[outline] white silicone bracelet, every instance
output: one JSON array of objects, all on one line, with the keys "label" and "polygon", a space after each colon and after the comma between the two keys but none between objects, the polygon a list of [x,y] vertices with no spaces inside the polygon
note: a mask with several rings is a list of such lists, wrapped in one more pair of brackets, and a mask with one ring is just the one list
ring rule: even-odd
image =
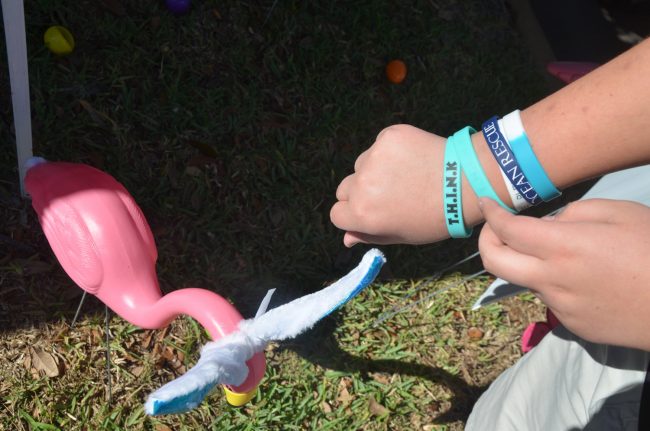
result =
[{"label": "white silicone bracelet", "polygon": [[510,141],[518,136],[525,135],[525,132],[522,121],[521,122],[520,110],[516,110],[501,118],[499,121],[500,128],[503,134],[508,141]]},{"label": "white silicone bracelet", "polygon": [[519,192],[514,185],[511,184],[508,178],[504,172],[500,170],[502,176],[508,192],[512,201],[514,209],[518,212],[520,212],[532,206],[528,203]]},{"label": "white silicone bracelet", "polygon": [[[505,184],[510,197],[513,204],[514,209],[519,212],[531,207],[532,205],[526,201],[516,188],[510,181],[504,171],[500,168],[500,172]],[[499,129],[503,131],[503,121],[500,119],[498,122]],[[506,141],[506,145],[510,146],[507,137],[504,132],[504,137]]]}]

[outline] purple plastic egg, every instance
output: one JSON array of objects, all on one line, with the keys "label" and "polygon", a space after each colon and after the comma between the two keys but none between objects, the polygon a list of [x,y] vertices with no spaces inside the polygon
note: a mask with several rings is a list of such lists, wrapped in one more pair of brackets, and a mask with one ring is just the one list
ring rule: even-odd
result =
[{"label": "purple plastic egg", "polygon": [[178,15],[187,13],[189,11],[191,4],[191,0],[166,0],[166,5],[169,10],[173,13]]}]

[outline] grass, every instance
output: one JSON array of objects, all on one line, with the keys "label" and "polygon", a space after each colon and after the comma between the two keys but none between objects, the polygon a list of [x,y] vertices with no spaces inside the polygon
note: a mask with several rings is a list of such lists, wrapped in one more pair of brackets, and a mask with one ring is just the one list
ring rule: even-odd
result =
[{"label": "grass", "polygon": [[[190,15],[170,16],[161,2],[112,0],[67,2],[27,0],[26,6],[35,153],[50,159],[88,163],[109,172],[130,190],[152,226],[160,255],[157,271],[164,292],[186,286],[208,287],[231,299],[246,317],[252,315],[267,288],[279,287],[276,304],[317,289],[355,265],[363,247],[345,250],[328,216],[338,182],[351,171],[354,160],[386,125],[405,122],[445,135],[464,125],[529,104],[546,92],[501,1],[418,1],[397,7],[393,1],[284,2],[237,2],[195,1]],[[269,370],[256,401],[241,409],[229,408],[218,393],[190,414],[152,419],[143,415],[142,402],[149,392],[193,364],[206,335],[190,318],[179,318],[165,331],[143,331],[113,315],[110,322],[113,401],[106,402],[103,309],[95,299],[87,302],[78,326],[68,328],[81,293],[60,269],[29,206],[18,198],[7,70],[0,68],[0,135],[8,148],[0,154],[0,208],[4,222],[0,230],[0,386],[0,429],[142,429],[162,431],[169,429],[460,429],[480,391],[518,356],[518,336],[527,322],[539,316],[540,308],[530,297],[519,298],[472,313],[466,310],[489,281],[482,277],[372,328],[372,322],[409,292],[428,282],[423,294],[457,279],[457,273],[433,284],[425,279],[437,269],[475,250],[475,240],[449,242],[423,247],[383,247],[390,261],[379,281],[345,308],[299,339],[268,347]],[[77,40],[74,54],[55,59],[41,43],[44,30],[55,23],[68,27]],[[62,367],[59,377],[44,377],[24,365],[32,347],[50,353]],[[409,75],[402,85],[390,85],[382,75],[385,63],[399,57],[409,65]]]}]

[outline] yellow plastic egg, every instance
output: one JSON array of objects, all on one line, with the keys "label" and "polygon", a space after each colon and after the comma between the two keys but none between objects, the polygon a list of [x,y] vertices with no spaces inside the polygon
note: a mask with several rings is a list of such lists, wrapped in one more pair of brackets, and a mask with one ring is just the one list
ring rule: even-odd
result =
[{"label": "yellow plastic egg", "polygon": [[65,28],[61,26],[53,26],[48,28],[44,35],[44,42],[45,44],[51,52],[57,55],[65,55],[69,54],[73,51],[75,44],[72,34]]}]

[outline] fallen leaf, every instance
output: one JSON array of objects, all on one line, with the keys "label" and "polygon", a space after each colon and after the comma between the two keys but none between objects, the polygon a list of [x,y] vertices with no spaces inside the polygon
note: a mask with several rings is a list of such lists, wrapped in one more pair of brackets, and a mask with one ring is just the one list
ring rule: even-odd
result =
[{"label": "fallen leaf", "polygon": [[386,374],[382,373],[372,373],[371,375],[373,379],[374,380],[380,383],[385,385],[390,384],[390,376]]},{"label": "fallen leaf", "polygon": [[26,355],[23,361],[23,364],[25,368],[29,371],[30,371],[32,367],[31,354],[27,355]]},{"label": "fallen leaf", "polygon": [[52,341],[57,342],[61,342],[65,340],[65,338],[69,331],[69,327],[65,327],[63,328],[59,328],[59,329],[56,334],[52,339]]},{"label": "fallen leaf", "polygon": [[164,424],[159,423],[155,425],[155,431],[172,431],[172,429],[168,426]]},{"label": "fallen leaf", "polygon": [[[131,362],[135,362],[139,360],[136,358],[127,351],[126,351],[122,353],[122,355],[123,359]],[[126,347],[129,348],[131,347]],[[132,342],[131,344],[133,344]]]},{"label": "fallen leaf", "polygon": [[168,334],[170,330],[171,327],[172,326],[168,325],[158,332],[157,330],[157,335],[156,340],[157,342],[161,342]]},{"label": "fallen leaf", "polygon": [[185,170],[185,173],[190,176],[196,177],[201,175],[202,171],[200,168],[193,166],[187,166]]},{"label": "fallen leaf", "polygon": [[135,377],[139,377],[143,372],[144,371],[144,367],[142,366],[134,366],[130,371]]},{"label": "fallen leaf", "polygon": [[172,348],[168,346],[166,346],[163,351],[162,354],[162,355],[167,361],[171,361],[176,358],[174,358],[174,354]]},{"label": "fallen leaf", "polygon": [[344,387],[339,390],[339,393],[337,399],[341,404],[346,405],[350,403],[353,399],[353,397],[349,392],[346,387]]},{"label": "fallen leaf", "polygon": [[142,334],[141,343],[140,343],[143,348],[148,349],[151,343],[154,333],[155,332],[151,330],[147,330],[149,331],[146,331]]},{"label": "fallen leaf", "polygon": [[91,344],[94,345],[99,343],[103,340],[103,336],[101,332],[97,328],[93,328],[90,332]]},{"label": "fallen leaf", "polygon": [[43,371],[48,377],[56,377],[60,375],[59,365],[53,355],[39,348],[32,348],[30,354],[31,352],[31,361],[34,368],[39,371]]},{"label": "fallen leaf", "polygon": [[484,334],[482,330],[478,328],[474,327],[470,327],[467,332],[468,335],[471,340],[476,341],[482,339]]},{"label": "fallen leaf", "polygon": [[368,405],[369,411],[372,415],[379,416],[385,416],[389,414],[390,412],[387,408],[382,405],[375,400],[374,396],[370,396],[368,399]]},{"label": "fallen leaf", "polygon": [[151,354],[155,356],[159,356],[161,355],[163,350],[163,346],[160,342],[156,342],[153,346],[151,353]]},{"label": "fallen leaf", "polygon": [[326,401],[322,401],[321,405],[320,406],[323,413],[327,414],[332,412],[332,409],[330,405]]},{"label": "fallen leaf", "polygon": [[352,382],[351,378],[347,377],[343,377],[339,382],[339,389],[344,388],[351,388],[352,386]]}]

